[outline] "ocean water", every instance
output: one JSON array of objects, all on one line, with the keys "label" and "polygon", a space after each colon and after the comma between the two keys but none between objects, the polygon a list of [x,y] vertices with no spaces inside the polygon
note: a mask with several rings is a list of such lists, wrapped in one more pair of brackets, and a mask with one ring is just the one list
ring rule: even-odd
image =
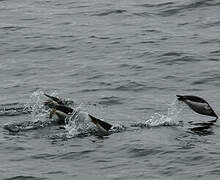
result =
[{"label": "ocean water", "polygon": [[[207,100],[216,112],[220,114],[220,13],[220,0],[160,0],[136,1],[132,0],[108,1],[95,0],[91,1],[55,0],[0,0],[0,7],[0,143],[0,179],[4,180],[31,179],[35,180],[48,179],[58,180],[63,179],[115,180],[144,179],[154,180],[219,179],[220,175],[220,131],[219,122],[211,126],[199,126],[194,123],[212,121],[214,118],[197,114],[183,104],[176,101],[176,94],[188,94],[200,96]],[[44,93],[53,94],[69,100],[71,106],[77,109],[78,117],[72,117],[65,129],[59,126],[48,126],[12,133],[5,129],[5,124],[12,124],[20,122],[48,122],[48,111],[43,108]],[[103,136],[97,135],[93,126],[86,117],[87,112],[114,125],[109,135]]]}]

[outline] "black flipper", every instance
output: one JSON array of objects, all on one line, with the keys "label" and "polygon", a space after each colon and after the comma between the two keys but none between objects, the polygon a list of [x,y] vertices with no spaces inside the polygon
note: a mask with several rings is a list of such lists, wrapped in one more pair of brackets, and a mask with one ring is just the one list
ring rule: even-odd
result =
[{"label": "black flipper", "polygon": [[97,124],[101,126],[101,127],[107,131],[109,131],[109,130],[112,126],[112,125],[99,119],[98,119],[95,117],[89,114],[88,114],[91,119],[93,123],[97,125]]},{"label": "black flipper", "polygon": [[45,96],[56,102],[61,105],[64,105],[64,102],[60,99],[56,97],[48,95],[49,94],[44,93]]},{"label": "black flipper", "polygon": [[66,114],[72,113],[73,111],[73,109],[67,106],[61,105],[55,105],[54,109],[55,107],[55,109],[60,111]]}]

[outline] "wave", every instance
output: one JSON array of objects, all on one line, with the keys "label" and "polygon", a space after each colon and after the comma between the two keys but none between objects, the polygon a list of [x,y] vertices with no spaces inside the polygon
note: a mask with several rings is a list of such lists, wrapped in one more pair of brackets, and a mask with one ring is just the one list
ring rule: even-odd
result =
[{"label": "wave", "polygon": [[[205,85],[210,84],[218,87],[219,86],[220,74],[217,72],[214,72],[206,74],[206,77],[202,76],[196,77],[198,78],[190,83],[193,85],[198,85],[207,84]],[[204,78],[201,78],[202,77]]]},{"label": "wave", "polygon": [[179,1],[180,2],[170,2],[160,3],[156,3],[150,4],[152,3],[147,3],[136,5],[134,6],[137,6],[145,8],[150,10],[151,11],[152,9],[155,11],[149,12],[148,10],[148,12],[134,13],[134,15],[143,16],[150,16],[155,15],[164,16],[162,17],[177,15],[182,13],[184,16],[183,12],[184,13],[187,11],[192,11],[199,8],[210,7],[215,6],[219,6],[220,4],[219,2],[211,0],[197,0],[195,1],[188,1],[187,3]]},{"label": "wave", "polygon": [[137,92],[138,91],[142,91],[146,90],[146,86],[145,84],[141,82],[131,81],[130,80],[125,83],[125,84],[117,86],[114,90],[119,91],[133,91]]},{"label": "wave", "polygon": [[128,11],[120,9],[116,10],[112,10],[108,9],[110,10],[104,10],[106,11],[99,13],[93,15],[96,16],[105,16],[113,14],[121,14],[126,12]]},{"label": "wave", "polygon": [[27,28],[25,27],[20,26],[8,25],[10,26],[6,26],[0,27],[0,29],[8,31],[16,31],[21,30]]},{"label": "wave", "polygon": [[117,105],[125,103],[122,101],[126,99],[124,99],[119,97],[113,96],[109,96],[111,97],[107,97],[99,98],[101,99],[97,102],[102,105],[108,105],[106,106],[113,105]]},{"label": "wave", "polygon": [[152,8],[153,7],[162,7],[170,5],[171,5],[175,4],[172,2],[167,2],[165,3],[150,4],[147,4],[147,3],[139,5],[138,6],[144,7],[148,7]]},{"label": "wave", "polygon": [[23,53],[27,53],[26,54],[34,52],[34,53],[39,52],[45,52],[52,51],[56,51],[64,49],[67,49],[67,46],[50,45],[38,45],[40,46],[36,46],[32,48],[26,48],[25,52]]},{"label": "wave", "polygon": [[30,114],[32,112],[30,111],[29,110],[25,108],[25,104],[19,103],[15,102],[17,103],[3,104],[1,104],[0,107],[0,116],[17,116],[26,114]]},{"label": "wave", "polygon": [[10,132],[14,133],[23,132],[31,130],[35,130],[43,128],[48,126],[52,124],[54,122],[52,121],[38,121],[34,122],[30,121],[24,121],[17,123],[6,124],[2,127],[5,129],[9,131]]},{"label": "wave", "polygon": [[[197,57],[194,55],[182,55],[178,53],[168,53],[170,54],[165,53],[163,57],[163,54],[160,59],[159,57],[158,60],[154,63],[157,64],[174,65],[179,65],[195,62],[205,61],[203,60],[205,59]],[[166,57],[168,58],[165,58]]]},{"label": "wave", "polygon": [[48,178],[43,178],[32,176],[15,176],[10,178],[6,178],[3,180],[26,180],[24,179],[33,180],[44,180]]},{"label": "wave", "polygon": [[219,3],[212,0],[199,0],[195,1],[189,1],[189,3],[187,4],[171,4],[167,6],[166,7],[161,9],[161,10],[158,14],[158,15],[165,16],[170,16],[175,15],[181,13],[183,13],[185,11],[191,11],[195,9],[200,8],[216,6],[220,5]]}]

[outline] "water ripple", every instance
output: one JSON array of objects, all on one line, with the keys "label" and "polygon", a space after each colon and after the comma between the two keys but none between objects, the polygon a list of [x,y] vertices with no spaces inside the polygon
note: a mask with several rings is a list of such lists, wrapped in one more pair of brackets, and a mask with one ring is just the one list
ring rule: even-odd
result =
[{"label": "water ripple", "polygon": [[146,85],[140,82],[130,81],[126,83],[127,84],[117,86],[114,90],[119,91],[142,91],[146,90]]},{"label": "water ripple", "polygon": [[162,7],[175,4],[174,2],[166,2],[164,3],[159,3],[153,4],[149,4],[145,3],[147,4],[141,4],[136,6],[151,8],[154,7]]},{"label": "water ripple", "polygon": [[[197,62],[203,61],[204,60],[195,56],[189,55],[188,55],[180,56],[180,54],[177,53],[172,55],[173,58],[168,58],[170,59],[162,57],[157,60],[158,61],[154,63],[156,64],[160,64],[173,65],[179,65],[188,63]],[[171,56],[171,54],[168,55]],[[179,55],[180,57],[178,57]]]},{"label": "water ripple", "polygon": [[6,26],[0,27],[0,29],[8,31],[16,31],[21,30],[27,28],[22,26],[17,26],[9,25],[11,26]]},{"label": "water ripple", "polygon": [[208,28],[215,27],[216,26],[220,26],[220,21],[211,21],[213,22],[204,23],[201,25],[199,25],[199,28],[205,28],[203,29]]},{"label": "water ripple", "polygon": [[110,96],[112,97],[104,97],[99,100],[98,103],[102,105],[109,105],[107,106],[112,105],[116,105],[123,104],[123,100],[125,99],[114,96]]},{"label": "water ripple", "polygon": [[1,104],[0,107],[0,116],[17,116],[25,114],[29,114],[30,112],[29,110],[25,109],[25,104],[17,103],[13,103],[9,104]]},{"label": "water ripple", "polygon": [[10,178],[6,178],[3,180],[44,180],[49,178],[44,178],[32,176],[15,176]]},{"label": "water ripple", "polygon": [[120,9],[116,10],[112,10],[111,9],[107,10],[104,10],[106,11],[99,13],[93,15],[96,16],[105,16],[113,14],[121,14],[126,12],[128,11]]},{"label": "water ripple", "polygon": [[136,157],[149,156],[153,156],[162,152],[164,151],[160,149],[162,148],[158,147],[160,148],[130,148],[128,151],[129,154],[131,154],[131,157],[135,158]]},{"label": "water ripple", "polygon": [[193,81],[191,84],[194,85],[209,84],[216,84],[216,86],[219,86],[220,85],[219,80],[220,82],[220,75],[212,75],[211,77],[203,78],[201,78],[198,80]]},{"label": "water ripple", "polygon": [[199,1],[195,1],[188,3],[190,4],[186,4],[176,5],[176,4],[163,8],[158,14],[158,15],[165,16],[170,16],[175,15],[180,13],[184,13],[186,11],[191,11],[198,8],[202,8],[207,7],[219,5],[219,3],[215,3],[214,1],[210,0],[197,0]]},{"label": "water ripple", "polygon": [[60,159],[61,161],[61,159],[65,160],[68,159],[77,160],[81,160],[83,158],[88,158],[91,152],[92,153],[96,151],[92,150],[82,150],[84,151],[76,152],[69,152],[62,154],[56,156],[56,158]]}]

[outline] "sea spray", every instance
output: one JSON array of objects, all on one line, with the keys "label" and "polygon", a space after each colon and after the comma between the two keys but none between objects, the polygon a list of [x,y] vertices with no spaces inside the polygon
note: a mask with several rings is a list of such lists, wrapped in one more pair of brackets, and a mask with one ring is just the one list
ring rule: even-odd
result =
[{"label": "sea spray", "polygon": [[44,96],[44,92],[42,90],[38,90],[34,92],[30,95],[28,102],[26,103],[23,111],[30,111],[31,113],[30,117],[31,121],[37,122],[38,121],[43,121],[47,119],[48,113],[49,112],[46,108],[45,110],[44,102],[45,100]]},{"label": "sea spray", "polygon": [[81,109],[80,105],[79,107],[76,108],[74,114],[70,117],[68,118],[67,123],[65,127],[68,133],[69,138],[70,137],[73,137],[78,136],[82,134],[86,135],[87,134],[94,130],[94,126],[89,118],[88,113],[87,113]]},{"label": "sea spray", "polygon": [[151,127],[159,126],[164,125],[171,126],[180,125],[180,124],[177,120],[180,113],[183,109],[177,101],[176,99],[169,105],[168,110],[166,116],[165,114],[155,113],[149,119],[145,121],[146,126]]}]

